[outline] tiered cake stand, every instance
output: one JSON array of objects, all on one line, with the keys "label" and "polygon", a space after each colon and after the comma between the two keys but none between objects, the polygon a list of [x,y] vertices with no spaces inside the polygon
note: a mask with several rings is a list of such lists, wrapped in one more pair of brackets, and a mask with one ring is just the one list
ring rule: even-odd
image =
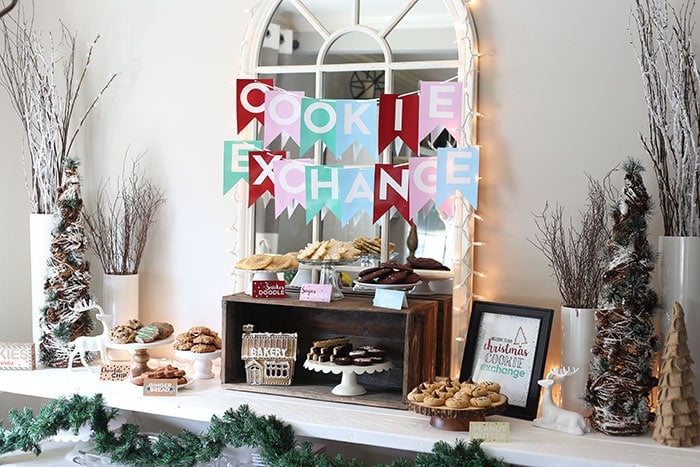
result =
[{"label": "tiered cake stand", "polygon": [[306,360],[303,365],[306,369],[318,372],[338,374],[342,374],[341,382],[333,388],[331,392],[336,395],[343,396],[356,396],[365,394],[367,392],[365,388],[357,383],[357,374],[381,372],[389,370],[392,366],[390,361],[365,366],[351,365],[339,365],[329,362],[318,362],[310,360]]},{"label": "tiered cake stand", "polygon": [[133,353],[132,358],[134,365],[132,368],[132,376],[138,376],[147,371],[152,370],[148,365],[148,361],[150,360],[150,356],[148,352],[151,349],[171,344],[175,341],[175,336],[171,334],[168,338],[147,343],[132,343],[122,344],[116,343],[108,339],[105,339],[105,347],[114,349],[130,351],[128,353]]}]

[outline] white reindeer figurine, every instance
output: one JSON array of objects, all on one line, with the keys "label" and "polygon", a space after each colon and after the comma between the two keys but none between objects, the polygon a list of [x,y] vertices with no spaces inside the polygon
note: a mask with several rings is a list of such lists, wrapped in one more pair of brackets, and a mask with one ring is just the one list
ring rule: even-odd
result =
[{"label": "white reindeer figurine", "polygon": [[74,311],[81,312],[93,309],[97,309],[96,318],[102,323],[103,329],[102,334],[95,336],[82,336],[78,337],[71,342],[73,348],[69,357],[68,367],[72,370],[74,357],[78,354],[83,365],[92,373],[92,369],[88,364],[85,358],[86,352],[93,351],[99,351],[101,360],[106,364],[111,364],[105,345],[105,340],[109,338],[109,334],[113,321],[113,315],[107,314],[99,305],[92,301],[87,303],[83,302],[77,303],[73,309]]},{"label": "white reindeer figurine", "polygon": [[544,393],[541,405],[541,417],[537,418],[533,420],[533,426],[554,430],[577,435],[581,435],[590,431],[588,426],[583,416],[577,412],[566,410],[556,406],[553,401],[552,394],[552,386],[562,382],[565,378],[578,372],[580,368],[557,368],[549,371],[545,379],[538,380],[538,384],[544,388]]}]

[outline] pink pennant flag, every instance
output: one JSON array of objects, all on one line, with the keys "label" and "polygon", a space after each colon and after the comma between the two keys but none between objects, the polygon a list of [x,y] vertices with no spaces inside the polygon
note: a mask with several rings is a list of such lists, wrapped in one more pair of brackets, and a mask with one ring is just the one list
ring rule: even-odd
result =
[{"label": "pink pennant flag", "polygon": [[264,144],[267,148],[275,138],[283,132],[299,145],[300,141],[301,107],[301,100],[305,93],[298,91],[271,90],[265,93],[265,110]]},{"label": "pink pennant flag", "polygon": [[418,212],[427,205],[431,200],[435,202],[437,170],[437,157],[409,157],[409,211],[411,219],[415,219]]},{"label": "pink pennant flag", "polygon": [[422,140],[436,128],[445,128],[457,139],[459,139],[459,133],[462,123],[463,86],[461,82],[437,82],[421,81],[420,86],[419,117],[419,125],[418,140]]},{"label": "pink pennant flag", "polygon": [[305,169],[306,165],[312,164],[314,160],[308,159],[285,159],[273,162],[273,177],[275,188],[275,215],[276,219],[286,208],[292,210],[298,205],[306,208],[306,174]]}]

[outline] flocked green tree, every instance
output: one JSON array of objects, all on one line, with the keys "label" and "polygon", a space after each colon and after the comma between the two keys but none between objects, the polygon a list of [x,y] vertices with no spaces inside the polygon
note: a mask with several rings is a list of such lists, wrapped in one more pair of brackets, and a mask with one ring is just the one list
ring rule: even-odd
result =
[{"label": "flocked green tree", "polygon": [[88,302],[91,278],[88,261],[86,259],[87,239],[82,221],[83,200],[81,194],[81,179],[78,173],[78,162],[68,159],[65,165],[62,181],[57,193],[57,221],[52,233],[51,251],[45,284],[46,304],[42,311],[41,324],[40,360],[43,365],[54,367],[66,367],[70,351],[70,342],[80,336],[87,335],[94,327],[87,311],[74,311],[73,306],[80,301]]},{"label": "flocked green tree", "polygon": [[652,415],[650,411],[650,393],[657,380],[652,373],[651,361],[658,346],[658,339],[654,332],[654,308],[657,302],[657,296],[650,286],[650,277],[657,257],[647,241],[647,219],[650,213],[652,203],[642,180],[643,166],[635,159],[628,159],[623,165],[625,176],[624,188],[611,213],[613,223],[612,236],[608,243],[609,265],[604,275],[599,310],[596,314],[596,336],[592,350],[592,358],[585,399],[592,409],[591,424],[596,429],[610,435],[635,435],[647,432]]}]

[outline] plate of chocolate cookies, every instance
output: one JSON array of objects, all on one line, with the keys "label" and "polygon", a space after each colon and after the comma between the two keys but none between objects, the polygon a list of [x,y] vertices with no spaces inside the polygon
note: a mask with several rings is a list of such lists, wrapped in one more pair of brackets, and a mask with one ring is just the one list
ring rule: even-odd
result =
[{"label": "plate of chocolate cookies", "polygon": [[411,266],[391,261],[382,263],[378,266],[372,267],[360,271],[358,278],[355,282],[357,288],[365,288],[372,289],[383,288],[399,290],[404,290],[409,289],[421,283],[421,278],[418,274],[414,272]]}]

